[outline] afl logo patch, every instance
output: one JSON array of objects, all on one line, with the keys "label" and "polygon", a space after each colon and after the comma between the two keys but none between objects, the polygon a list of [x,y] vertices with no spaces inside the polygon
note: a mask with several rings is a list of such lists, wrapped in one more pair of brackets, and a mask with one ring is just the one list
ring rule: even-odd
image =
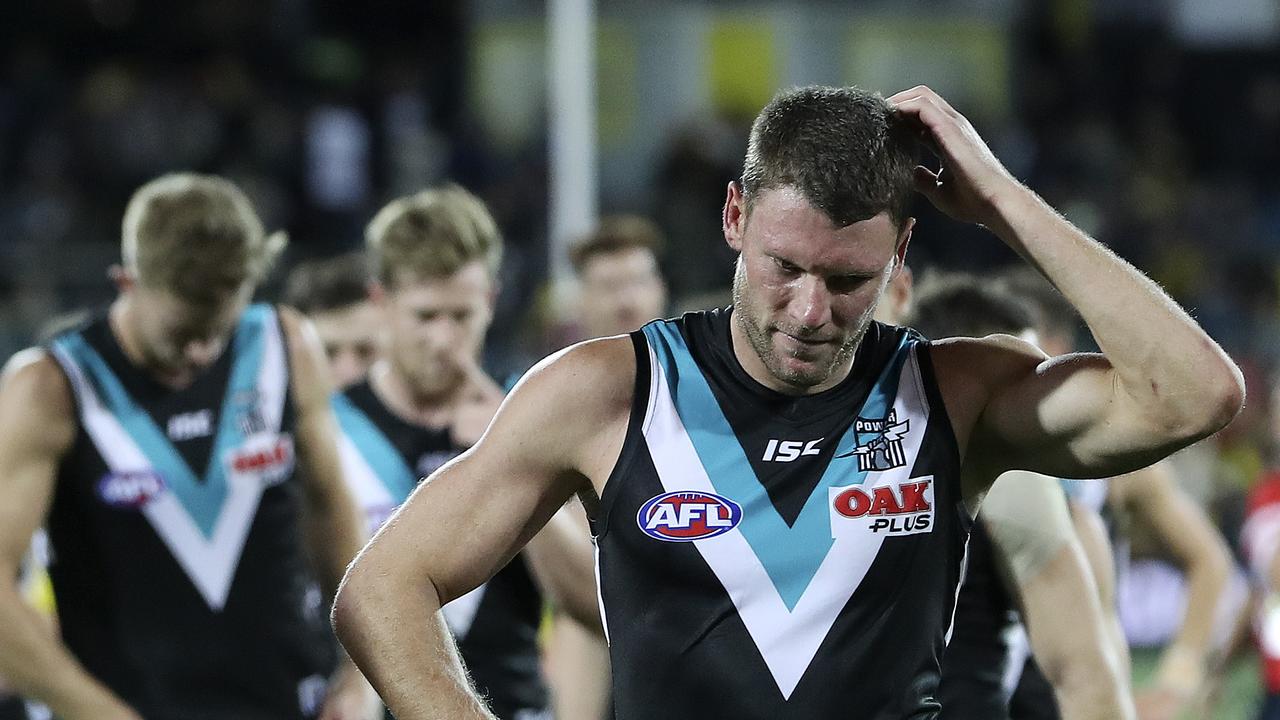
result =
[{"label": "afl logo patch", "polygon": [[145,505],[153,498],[165,491],[166,487],[160,475],[152,471],[136,471],[120,473],[107,473],[97,482],[97,493],[102,502],[112,507],[124,509],[139,508]]},{"label": "afl logo patch", "polygon": [[715,494],[697,491],[680,491],[666,493],[652,498],[642,505],[637,515],[637,523],[642,531],[655,539],[671,542],[686,542],[714,537],[728,532],[738,525],[742,518],[742,507],[731,500]]}]

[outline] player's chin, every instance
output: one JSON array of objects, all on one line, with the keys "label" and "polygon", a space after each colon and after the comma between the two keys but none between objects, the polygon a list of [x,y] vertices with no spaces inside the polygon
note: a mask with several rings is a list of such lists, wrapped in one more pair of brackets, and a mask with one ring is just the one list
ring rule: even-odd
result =
[{"label": "player's chin", "polygon": [[818,385],[827,380],[830,374],[830,358],[824,358],[809,359],[793,356],[781,356],[778,363],[780,377],[790,384],[800,387],[809,387]]}]

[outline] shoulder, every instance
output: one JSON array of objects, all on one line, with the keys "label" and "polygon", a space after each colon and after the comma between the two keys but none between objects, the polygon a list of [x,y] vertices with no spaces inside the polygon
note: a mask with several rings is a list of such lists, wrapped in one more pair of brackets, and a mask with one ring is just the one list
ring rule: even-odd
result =
[{"label": "shoulder", "polygon": [[569,347],[548,357],[533,367],[512,389],[512,395],[558,397],[566,405],[586,404],[593,408],[630,407],[637,369],[635,345],[630,336],[623,335],[586,341]]},{"label": "shoulder", "polygon": [[52,354],[42,348],[34,347],[15,354],[5,365],[0,375],[0,415],[9,431],[5,434],[38,439],[42,445],[60,448],[68,447],[74,438],[75,426],[75,404],[70,383],[62,368]]},{"label": "shoulder", "polygon": [[515,386],[499,410],[487,435],[488,447],[504,447],[526,458],[534,464],[555,468],[571,468],[602,483],[622,443],[631,413],[637,365],[633,342],[629,336],[615,336],[577,344],[545,359],[528,372]]}]

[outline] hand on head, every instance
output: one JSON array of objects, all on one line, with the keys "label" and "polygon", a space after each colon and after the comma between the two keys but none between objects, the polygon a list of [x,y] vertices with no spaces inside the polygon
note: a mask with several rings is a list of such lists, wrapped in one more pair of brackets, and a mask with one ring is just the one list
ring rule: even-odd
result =
[{"label": "hand on head", "polygon": [[989,225],[996,201],[1003,194],[1021,187],[1019,182],[1006,170],[968,120],[936,93],[926,86],[918,86],[889,97],[888,102],[894,106],[897,115],[913,127],[923,141],[941,161],[941,168],[936,172],[924,166],[917,166],[914,179],[917,191],[924,195],[940,210],[956,220]]}]

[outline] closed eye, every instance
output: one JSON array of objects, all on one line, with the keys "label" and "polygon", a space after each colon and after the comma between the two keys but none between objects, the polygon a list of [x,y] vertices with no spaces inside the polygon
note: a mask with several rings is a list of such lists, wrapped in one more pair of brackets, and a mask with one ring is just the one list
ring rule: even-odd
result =
[{"label": "closed eye", "polygon": [[799,267],[792,263],[775,256],[771,256],[771,258],[779,269],[783,272],[790,275],[798,274],[802,271]]},{"label": "closed eye", "polygon": [[845,275],[841,276],[835,276],[828,279],[827,284],[830,291],[834,293],[845,293],[854,291],[868,281],[872,280],[876,276],[864,275]]}]

